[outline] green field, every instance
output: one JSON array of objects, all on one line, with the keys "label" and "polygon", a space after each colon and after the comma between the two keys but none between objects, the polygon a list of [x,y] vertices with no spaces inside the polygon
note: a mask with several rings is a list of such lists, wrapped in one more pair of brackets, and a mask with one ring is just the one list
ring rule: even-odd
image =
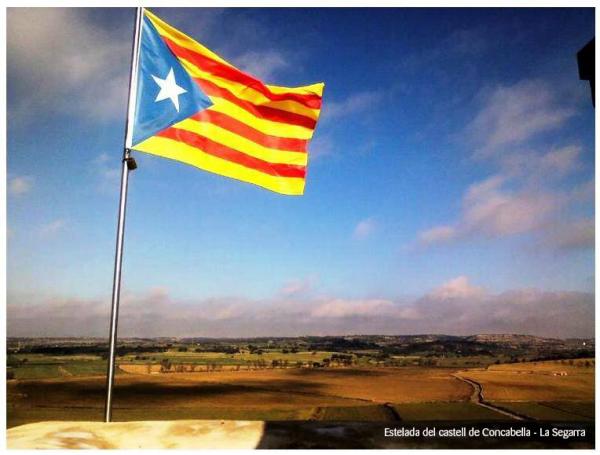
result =
[{"label": "green field", "polygon": [[251,362],[263,361],[269,364],[274,360],[281,361],[286,361],[291,364],[298,362],[320,362],[336,353],[323,351],[313,352],[282,353],[280,350],[263,350],[263,354],[244,352],[232,354],[213,352],[180,352],[177,350],[170,350],[165,352],[156,352],[136,354],[131,354],[119,357],[118,361],[133,363],[145,364],[149,361],[156,362],[166,359],[175,364],[191,364],[204,365],[208,364],[227,365],[245,365],[253,363]]},{"label": "green field", "polygon": [[[251,366],[259,362],[266,366],[271,366],[273,361],[283,363],[287,362],[288,366],[294,366],[298,361],[305,364],[315,362],[322,363],[324,359],[328,358],[335,353],[322,351],[316,352],[283,353],[279,351],[270,351],[266,350],[261,354],[247,352],[232,354],[213,352],[180,352],[176,349],[165,352],[153,352],[137,354],[131,354],[117,357],[117,363],[127,363],[145,365],[149,363],[158,364],[164,360],[168,360],[171,364],[231,366]],[[14,354],[9,356],[7,364],[14,379],[35,379],[54,378],[66,376],[89,376],[106,374],[107,363],[98,356],[89,355],[55,356],[40,354]],[[118,374],[123,373],[117,370]]]},{"label": "green field", "polygon": [[536,420],[563,421],[594,421],[595,402],[572,402],[556,401],[554,402],[502,402],[492,403],[502,408],[507,409]]},{"label": "green field", "polygon": [[[247,350],[232,354],[217,352],[197,352],[192,348],[182,351],[175,347],[165,352],[144,352],[116,357],[117,363],[144,365],[152,364],[157,365],[166,360],[173,365],[184,365],[220,367],[253,367],[259,364],[263,367],[271,367],[274,362],[281,366],[293,367],[300,363],[307,365],[314,363],[325,364],[326,360],[339,353],[328,351],[304,351],[283,353],[281,349],[261,349],[262,353],[251,353]],[[78,376],[104,374],[106,370],[106,361],[95,355],[68,355],[60,356],[40,354],[11,354],[8,358],[8,366],[15,379],[33,379],[52,378],[71,375]],[[391,366],[404,367],[419,366],[454,367],[459,368],[480,367],[490,365],[499,360],[488,356],[441,357],[433,358],[418,356],[393,356],[384,360],[379,360],[375,357],[376,351],[362,350],[352,354],[352,364],[359,367],[382,366]]]},{"label": "green field", "polygon": [[106,360],[102,360],[99,356],[50,356],[35,354],[27,355],[13,355],[8,358],[8,372],[14,376],[14,379],[37,379],[52,378],[74,376],[87,376],[102,375],[106,374],[107,366]]},{"label": "green field", "polygon": [[395,420],[394,413],[384,406],[380,405],[372,405],[370,406],[336,407],[332,407],[318,408],[314,415],[311,418],[315,420],[336,421],[391,421]]},{"label": "green field", "polygon": [[505,420],[510,419],[503,415],[470,402],[435,402],[433,403],[414,403],[394,404],[393,407],[404,421],[451,421],[455,420],[476,421],[501,420]]}]

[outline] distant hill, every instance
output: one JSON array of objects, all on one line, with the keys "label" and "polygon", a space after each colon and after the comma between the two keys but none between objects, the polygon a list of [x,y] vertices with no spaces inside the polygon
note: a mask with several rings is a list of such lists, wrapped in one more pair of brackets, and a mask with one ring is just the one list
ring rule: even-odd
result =
[{"label": "distant hill", "polygon": [[[198,351],[234,353],[240,350],[248,350],[252,352],[287,349],[292,352],[303,351],[319,351],[375,355],[382,359],[393,356],[454,357],[483,356],[501,358],[509,361],[594,356],[595,339],[570,339],[566,340],[519,334],[478,334],[466,336],[456,336],[440,334],[418,334],[414,335],[361,335],[327,336],[276,337],[211,339],[212,338],[125,338],[119,339],[117,354],[152,352],[163,352],[174,349],[191,349]],[[7,353],[41,353],[58,355],[77,354],[90,354],[105,355],[107,348],[107,340],[96,338],[7,338]]]}]

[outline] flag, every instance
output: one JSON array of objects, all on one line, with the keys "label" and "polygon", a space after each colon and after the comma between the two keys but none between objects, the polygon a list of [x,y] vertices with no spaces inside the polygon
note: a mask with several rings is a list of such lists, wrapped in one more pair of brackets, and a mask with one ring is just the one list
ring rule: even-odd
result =
[{"label": "flag", "polygon": [[257,185],[282,194],[301,195],[304,191],[308,158],[307,145],[313,134],[321,110],[323,83],[291,88],[267,84],[235,67],[205,47],[163,21],[149,11],[144,10],[141,30],[134,123],[130,149],[176,160],[204,170]]}]

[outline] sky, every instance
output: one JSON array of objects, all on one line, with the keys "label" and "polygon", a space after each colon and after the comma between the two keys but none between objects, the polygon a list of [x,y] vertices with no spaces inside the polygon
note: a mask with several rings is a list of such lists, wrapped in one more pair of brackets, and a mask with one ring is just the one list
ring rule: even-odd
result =
[{"label": "sky", "polygon": [[[579,80],[575,53],[594,36],[594,12],[592,8],[514,9],[207,9],[154,8],[153,12],[234,64],[270,84],[296,86],[326,82],[321,117],[311,144],[305,196],[289,197],[154,156],[134,153],[139,168],[130,175],[119,327],[119,336],[204,336],[215,337],[439,333],[462,335],[481,333],[520,333],[558,337],[594,337],[594,114],[588,82]],[[12,336],[108,336],[117,211],[134,10],[130,9],[7,9],[7,335]]]}]

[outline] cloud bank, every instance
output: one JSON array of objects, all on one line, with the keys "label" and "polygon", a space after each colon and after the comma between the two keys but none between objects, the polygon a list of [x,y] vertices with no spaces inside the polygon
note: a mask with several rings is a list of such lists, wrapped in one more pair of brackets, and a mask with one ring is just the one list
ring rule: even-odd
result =
[{"label": "cloud bank", "polygon": [[[383,299],[379,298],[353,299],[335,297],[311,296],[295,287],[270,299],[216,298],[197,300],[183,300],[172,297],[166,289],[157,288],[141,294],[124,294],[120,309],[120,336],[128,337],[181,336],[233,337],[367,334],[398,334],[441,333],[455,335],[482,333],[519,333],[553,337],[594,337],[594,295],[580,292],[549,292],[532,289],[516,290],[495,294],[471,283],[467,276],[458,276],[416,299]],[[109,321],[109,298],[94,300],[52,297],[41,298],[23,295],[9,295],[7,309],[7,332],[9,336],[107,336]]]}]

